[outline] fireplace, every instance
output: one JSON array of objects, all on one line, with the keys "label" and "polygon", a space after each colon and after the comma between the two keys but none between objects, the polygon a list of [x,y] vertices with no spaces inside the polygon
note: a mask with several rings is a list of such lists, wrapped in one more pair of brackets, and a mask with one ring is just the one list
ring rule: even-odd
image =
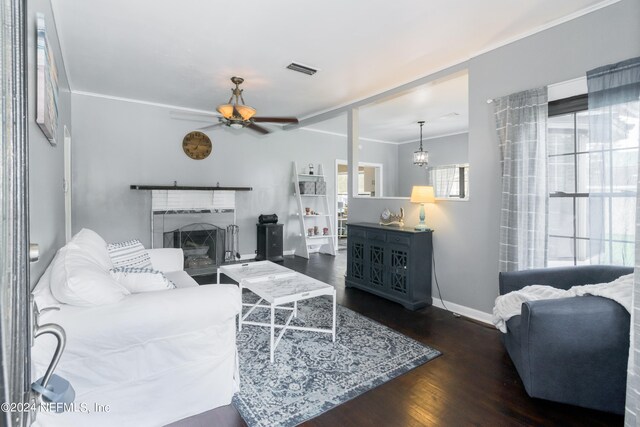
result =
[{"label": "fireplace", "polygon": [[185,271],[192,276],[211,274],[215,273],[218,267],[224,262],[225,256],[225,229],[209,223],[194,223],[163,233],[163,246],[168,247],[181,248],[184,253],[184,261]]}]

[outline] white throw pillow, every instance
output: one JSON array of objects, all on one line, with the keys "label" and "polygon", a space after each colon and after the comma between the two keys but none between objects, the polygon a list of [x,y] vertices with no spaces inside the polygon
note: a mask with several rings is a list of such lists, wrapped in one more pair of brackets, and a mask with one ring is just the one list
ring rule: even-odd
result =
[{"label": "white throw pillow", "polygon": [[55,261],[55,256],[54,259],[47,268],[39,280],[36,286],[32,291],[33,298],[37,308],[40,312],[45,309],[55,307],[60,307],[59,301],[55,299],[50,289],[51,273],[53,264]]},{"label": "white throw pillow", "polygon": [[70,242],[58,252],[52,267],[50,285],[51,292],[56,299],[63,303],[79,306],[93,306],[114,303],[119,301],[129,294],[129,291],[112,278],[107,270],[105,270],[84,250]]},{"label": "white throw pillow", "polygon": [[136,293],[174,289],[176,288],[175,284],[170,281],[162,272],[153,269],[145,268],[115,268],[110,271],[112,277],[120,284],[126,288],[130,293]]},{"label": "white throw pillow", "polygon": [[108,244],[107,249],[113,265],[113,268],[128,267],[145,268],[152,268],[151,260],[147,252],[139,240],[134,239],[128,241]]},{"label": "white throw pillow", "polygon": [[107,243],[102,237],[92,230],[83,228],[72,238],[71,243],[73,243],[83,250],[89,255],[102,267],[107,271],[113,267],[107,248]]}]

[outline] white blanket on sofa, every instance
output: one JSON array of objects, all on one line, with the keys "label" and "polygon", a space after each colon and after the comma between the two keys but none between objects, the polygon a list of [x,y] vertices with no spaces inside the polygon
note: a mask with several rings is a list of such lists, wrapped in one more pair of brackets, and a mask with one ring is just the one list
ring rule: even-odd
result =
[{"label": "white blanket on sofa", "polygon": [[529,301],[555,299],[589,295],[598,296],[614,300],[621,305],[629,312],[631,312],[632,296],[632,292],[634,277],[633,273],[621,277],[609,283],[575,286],[567,290],[559,289],[545,285],[531,285],[498,297],[495,302],[493,313],[493,324],[503,333],[507,333],[506,323],[510,318],[521,314],[521,309],[522,303]]}]

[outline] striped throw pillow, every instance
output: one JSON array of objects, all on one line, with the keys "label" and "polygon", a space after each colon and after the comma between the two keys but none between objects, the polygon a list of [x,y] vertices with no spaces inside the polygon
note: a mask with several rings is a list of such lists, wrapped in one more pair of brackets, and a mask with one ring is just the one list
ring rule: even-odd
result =
[{"label": "striped throw pillow", "polygon": [[175,284],[168,279],[162,272],[149,268],[127,267],[119,267],[110,270],[111,276],[120,284],[126,288],[129,292],[134,293],[175,289]]},{"label": "striped throw pillow", "polygon": [[114,268],[125,267],[152,268],[151,260],[147,252],[139,240],[135,239],[118,243],[110,243],[107,247]]}]

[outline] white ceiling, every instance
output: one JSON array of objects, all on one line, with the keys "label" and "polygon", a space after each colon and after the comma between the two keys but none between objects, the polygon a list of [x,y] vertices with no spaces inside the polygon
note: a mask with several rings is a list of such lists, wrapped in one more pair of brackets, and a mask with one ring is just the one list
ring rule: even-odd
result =
[{"label": "white ceiling", "polygon": [[[423,138],[429,138],[466,132],[468,128],[468,72],[462,71],[378,101],[360,108],[360,139],[396,143],[414,142],[419,140],[420,128],[417,121],[426,121],[423,129]],[[308,130],[338,134],[346,136],[347,128],[346,114],[305,127]]]},{"label": "white ceiling", "polygon": [[[109,0],[97,1],[75,0],[52,0],[60,40],[72,91],[94,93],[207,111],[229,99],[232,74],[245,77],[245,102],[257,109],[259,115],[307,117],[395,87],[464,60],[478,53],[535,31],[558,21],[612,2],[597,0],[547,0],[525,1],[501,0],[394,0],[335,0],[307,1],[295,0],[226,2],[206,0]],[[312,77],[284,69],[292,61],[317,67],[321,70]]]}]

